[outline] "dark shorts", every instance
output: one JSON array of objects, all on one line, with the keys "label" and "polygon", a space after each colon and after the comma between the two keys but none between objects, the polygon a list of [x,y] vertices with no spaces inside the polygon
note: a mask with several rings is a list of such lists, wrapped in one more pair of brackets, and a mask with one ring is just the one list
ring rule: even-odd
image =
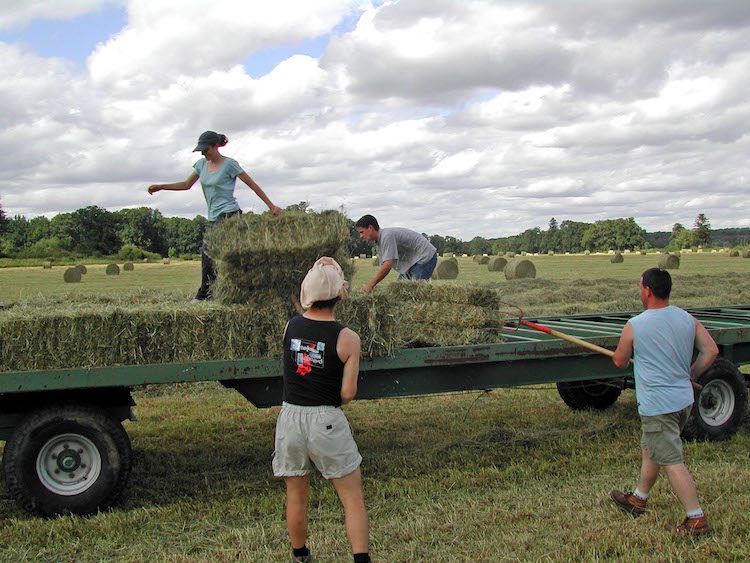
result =
[{"label": "dark shorts", "polygon": [[679,464],[683,463],[683,449],[680,435],[690,415],[692,409],[692,405],[677,412],[653,416],[641,416],[642,435],[641,440],[641,447],[648,451],[649,457],[652,462],[662,466]]}]

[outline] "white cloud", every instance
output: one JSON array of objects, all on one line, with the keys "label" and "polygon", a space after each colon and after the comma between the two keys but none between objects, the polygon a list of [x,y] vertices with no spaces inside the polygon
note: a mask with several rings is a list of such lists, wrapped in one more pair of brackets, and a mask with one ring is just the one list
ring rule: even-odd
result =
[{"label": "white cloud", "polygon": [[58,0],[0,0],[0,29],[11,29],[23,26],[35,19],[58,20],[68,20],[96,10],[108,4],[120,4],[123,0],[66,0],[62,2]]},{"label": "white cloud", "polygon": [[[84,74],[65,60],[35,56],[21,45],[0,44],[0,173],[2,206],[8,212],[32,215],[96,205],[114,208],[153,204],[166,215],[206,213],[199,186],[186,193],[146,195],[147,184],[183,180],[197,156],[191,152],[198,134],[207,128],[221,131],[231,138],[223,153],[235,157],[281,206],[307,199],[316,209],[344,206],[353,218],[370,211],[385,224],[462,237],[511,235],[535,226],[545,228],[550,217],[586,221],[632,216],[648,230],[669,229],[675,221],[690,225],[697,212],[706,213],[714,227],[748,225],[750,208],[747,202],[750,105],[746,94],[750,71],[750,3],[624,0],[567,2],[414,0],[361,6],[348,2],[213,2],[133,0],[127,4],[128,25],[91,54]],[[302,51],[283,60],[264,76],[250,77],[242,63],[252,54],[326,35],[349,16],[355,23],[333,35],[320,60]],[[0,22],[62,17],[50,3],[29,3],[37,11],[12,10],[0,3]],[[248,189],[237,187],[242,208],[261,210],[264,206]],[[94,9],[101,4],[79,2],[74,10]]]}]

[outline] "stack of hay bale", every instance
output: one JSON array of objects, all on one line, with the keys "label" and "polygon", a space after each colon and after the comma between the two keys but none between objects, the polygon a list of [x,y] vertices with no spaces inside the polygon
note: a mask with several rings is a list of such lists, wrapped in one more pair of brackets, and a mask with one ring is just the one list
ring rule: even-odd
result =
[{"label": "stack of hay bale", "polygon": [[[284,325],[295,312],[289,296],[297,296],[302,278],[317,258],[327,254],[337,259],[350,282],[353,271],[344,249],[348,238],[347,218],[336,211],[285,215],[278,217],[245,215],[233,217],[212,231],[208,238],[208,251],[217,262],[218,278],[214,290],[215,300],[191,305],[184,294],[145,290],[114,296],[90,296],[34,297],[0,310],[0,371],[106,366],[122,364],[163,363],[280,356]],[[432,285],[422,282],[398,282],[370,294],[354,291],[336,308],[339,320],[360,334],[364,356],[385,356],[402,347],[475,344],[499,341],[498,289]]]}]

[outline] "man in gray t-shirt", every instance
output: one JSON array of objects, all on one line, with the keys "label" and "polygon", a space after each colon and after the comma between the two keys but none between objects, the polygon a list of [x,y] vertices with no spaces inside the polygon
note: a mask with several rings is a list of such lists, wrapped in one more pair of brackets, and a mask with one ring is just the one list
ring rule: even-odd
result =
[{"label": "man in gray t-shirt", "polygon": [[395,269],[399,274],[399,279],[429,280],[437,263],[437,255],[436,248],[422,235],[412,230],[400,227],[386,228],[381,229],[376,218],[371,215],[365,215],[359,219],[355,225],[360,236],[363,240],[376,243],[377,253],[379,259],[380,267],[374,278],[361,289],[367,292],[371,292],[377,284],[387,276],[391,269]]}]

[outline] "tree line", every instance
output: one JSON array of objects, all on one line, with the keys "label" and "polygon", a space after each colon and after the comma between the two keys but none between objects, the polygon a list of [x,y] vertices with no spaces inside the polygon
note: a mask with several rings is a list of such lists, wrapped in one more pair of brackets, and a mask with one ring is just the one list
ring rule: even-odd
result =
[{"label": "tree line", "polygon": [[[98,206],[88,206],[69,213],[61,213],[50,219],[40,216],[29,219],[23,216],[7,217],[0,205],[0,257],[29,258],[42,258],[127,255],[130,260],[152,255],[176,257],[199,254],[208,220],[199,214],[193,218],[165,217],[157,210],[145,207],[123,209],[111,212]],[[441,253],[470,254],[502,254],[507,252],[554,253],[618,250],[631,250],[655,247],[678,250],[684,248],[711,245],[712,233],[708,218],[701,212],[696,218],[692,230],[677,222],[668,237],[659,244],[632,218],[609,219],[590,223],[565,220],[558,224],[554,217],[549,220],[546,231],[536,227],[513,236],[494,238],[475,237],[467,242],[451,236],[422,233]],[[351,256],[373,253],[370,244],[360,239],[350,218],[350,235],[347,248]],[[287,206],[286,211],[311,212],[307,201]]]}]

